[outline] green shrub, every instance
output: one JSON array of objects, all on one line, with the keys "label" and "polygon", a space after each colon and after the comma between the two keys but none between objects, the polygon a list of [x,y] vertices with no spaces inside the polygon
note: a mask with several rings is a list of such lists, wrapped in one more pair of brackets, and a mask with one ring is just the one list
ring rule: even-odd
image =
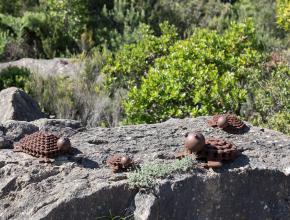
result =
[{"label": "green shrub", "polygon": [[7,1],[5,0],[1,0],[0,3],[0,13],[7,14],[15,16],[20,16],[28,10],[32,10],[39,4],[39,0],[11,0]]},{"label": "green shrub", "polygon": [[13,86],[27,90],[28,82],[30,80],[30,76],[31,74],[29,70],[25,68],[21,68],[13,66],[11,66],[4,69],[0,72],[0,90],[2,90],[9,87],[13,87]]},{"label": "green shrub", "polygon": [[127,118],[127,123],[153,123],[163,121],[171,117],[179,117],[194,116],[212,114],[216,112],[229,111],[239,113],[242,101],[244,103],[246,96],[246,87],[247,81],[251,76],[252,69],[258,66],[261,57],[255,39],[254,30],[251,23],[234,25],[221,36],[214,31],[202,30],[197,30],[189,39],[179,41],[169,49],[169,55],[164,56],[156,60],[153,68],[150,69],[146,77],[143,77],[141,88],[135,87],[130,90],[124,105]]},{"label": "green shrub", "polygon": [[[290,72],[290,67],[282,63],[280,63],[273,67],[269,70],[264,72],[254,80],[250,82],[252,87],[250,91],[253,95],[253,102],[254,108],[252,113],[249,118],[255,125],[263,126],[267,127],[271,129],[277,130],[287,134],[290,134]],[[269,68],[268,64],[266,68]],[[273,65],[274,63],[270,61]]]},{"label": "green shrub", "polygon": [[26,11],[22,17],[15,17],[7,15],[0,14],[0,30],[8,34],[10,38],[9,42],[4,49],[2,53],[2,60],[14,60],[25,57],[40,58],[52,58],[56,56],[61,57],[59,56],[67,55],[73,53],[78,52],[78,46],[76,42],[68,35],[54,18],[49,17],[46,13],[42,12],[32,12]]},{"label": "green shrub", "polygon": [[145,16],[143,8],[137,7],[138,4],[136,0],[115,0],[111,3],[114,5],[110,9],[110,4],[105,4],[100,14],[100,19],[103,23],[95,30],[96,34],[96,41],[97,45],[106,45],[111,51],[116,51],[120,48],[125,44],[137,42],[139,39],[138,34],[141,24],[145,22]]},{"label": "green shrub", "polygon": [[108,58],[106,65],[103,67],[102,72],[106,78],[108,89],[112,95],[115,89],[120,88],[127,89],[132,86],[139,85],[141,80],[142,76],[146,75],[149,69],[154,63],[155,59],[164,55],[168,54],[170,46],[176,42],[177,36],[175,28],[165,23],[161,24],[162,34],[160,37],[154,36],[152,32],[148,26],[143,26],[142,30],[140,34],[140,38],[139,42],[129,45],[125,45],[120,51]]},{"label": "green shrub", "polygon": [[277,19],[277,23],[286,30],[290,30],[290,1],[288,0],[276,0],[276,7]]},{"label": "green shrub", "polygon": [[181,36],[185,36],[193,32],[198,27],[211,29],[216,30],[223,30],[228,23],[227,16],[232,12],[233,8],[231,4],[224,1],[218,0],[159,0],[155,2],[154,7],[148,9],[150,15],[148,15],[148,22],[156,29],[159,23],[166,21],[173,25],[177,27],[178,32]]},{"label": "green shrub", "polygon": [[277,47],[285,47],[285,43],[283,41],[284,38],[288,38],[285,36],[285,32],[278,27],[276,21],[275,5],[275,0],[258,0],[254,1],[248,0],[238,0],[233,6],[233,10],[230,19],[238,22],[242,22],[246,19],[252,19],[256,32],[257,39],[263,42],[265,49],[271,49]]},{"label": "green shrub", "polygon": [[6,32],[0,32],[0,56],[4,53],[6,45],[10,42],[10,38],[8,33]]}]

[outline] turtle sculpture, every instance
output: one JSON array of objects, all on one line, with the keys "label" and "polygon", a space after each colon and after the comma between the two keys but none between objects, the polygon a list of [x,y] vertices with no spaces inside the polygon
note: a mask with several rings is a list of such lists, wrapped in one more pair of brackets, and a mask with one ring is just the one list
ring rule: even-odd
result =
[{"label": "turtle sculpture", "polygon": [[33,156],[36,157],[47,159],[47,163],[49,158],[53,158],[59,155],[63,154],[70,153],[72,149],[71,144],[69,139],[67,138],[62,137],[60,138],[50,133],[40,131],[26,136],[22,138],[19,142],[14,143],[14,152],[23,152]]},{"label": "turtle sculpture", "polygon": [[190,133],[186,136],[184,147],[184,151],[176,154],[176,158],[180,159],[186,156],[191,155],[195,155],[197,159],[204,159],[208,161],[203,167],[212,168],[217,168],[222,166],[222,161],[227,160],[233,160],[239,156],[239,152],[234,144],[225,140],[212,138],[206,140],[201,133]]},{"label": "turtle sculpture", "polygon": [[107,165],[111,167],[111,168],[114,173],[126,171],[129,169],[134,167],[134,162],[129,156],[125,155],[121,155],[115,154],[108,158],[106,162],[107,162]]},{"label": "turtle sculpture", "polygon": [[248,129],[247,125],[235,115],[234,114],[230,114],[226,113],[228,114],[222,114],[213,116],[213,118],[208,121],[208,124],[213,127],[217,127],[220,128],[229,133],[235,133],[233,134],[243,133],[247,131]]}]

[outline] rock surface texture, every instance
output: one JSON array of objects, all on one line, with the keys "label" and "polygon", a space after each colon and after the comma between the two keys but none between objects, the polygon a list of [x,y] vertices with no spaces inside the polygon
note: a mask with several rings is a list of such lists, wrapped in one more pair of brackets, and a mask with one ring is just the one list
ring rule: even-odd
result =
[{"label": "rock surface texture", "polygon": [[41,59],[24,58],[19,60],[5,63],[0,63],[0,71],[10,66],[16,66],[20,68],[26,68],[33,72],[37,73],[44,76],[53,75],[64,75],[73,76],[77,74],[83,67],[83,64],[75,61],[71,59],[59,58],[49,59],[51,60]]},{"label": "rock surface texture", "polygon": [[37,103],[31,98],[22,90],[18,88],[14,87],[13,87],[2,90],[0,93],[0,123],[10,120],[26,121],[30,121],[45,117],[45,114],[42,113]]},{"label": "rock surface texture", "polygon": [[[133,219],[142,220],[171,219],[175,220],[236,219],[255,220],[274,219],[285,220],[290,218],[290,137],[280,133],[251,126],[249,132],[241,135],[228,134],[221,130],[209,127],[207,123],[208,117],[200,117],[195,119],[172,119],[166,122],[158,124],[120,127],[114,128],[83,128],[78,122],[65,120],[43,119],[28,123],[11,122],[0,126],[3,139],[11,141],[35,130],[44,130],[70,137],[72,145],[75,149],[74,155],[58,157],[52,164],[39,163],[37,159],[23,153],[13,153],[11,149],[0,149],[0,219],[105,219],[110,216],[129,216]],[[213,137],[226,139],[235,143],[239,149],[243,151],[243,155],[231,163],[225,163],[222,168],[216,169],[193,168],[193,170],[182,174],[177,173],[167,178],[158,180],[158,184],[154,189],[146,190],[130,189],[128,186],[127,173],[120,173],[114,174],[106,164],[106,159],[111,155],[116,153],[133,155],[134,160],[140,161],[141,165],[153,161],[162,163],[174,160],[174,154],[183,148],[183,144],[185,133],[199,130],[208,138]]]}]

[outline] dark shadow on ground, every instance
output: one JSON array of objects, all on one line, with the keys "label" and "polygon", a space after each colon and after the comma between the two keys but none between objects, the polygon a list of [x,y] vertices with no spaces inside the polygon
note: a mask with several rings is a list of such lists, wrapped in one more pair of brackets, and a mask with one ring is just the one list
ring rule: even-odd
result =
[{"label": "dark shadow on ground", "polygon": [[218,173],[228,172],[229,169],[239,168],[244,167],[248,165],[250,161],[248,157],[245,155],[241,154],[240,156],[233,161],[223,161],[223,166],[221,168],[217,169],[214,170]]},{"label": "dark shadow on ground", "polygon": [[238,129],[232,126],[229,126],[223,129],[225,132],[232,134],[243,134],[249,132],[250,128],[249,126],[245,125],[244,124],[243,128]]},{"label": "dark shadow on ground", "polygon": [[55,164],[56,163],[59,164],[63,164],[67,162],[74,162],[78,164],[79,166],[90,169],[94,169],[99,168],[99,166],[97,162],[90,159],[86,157],[83,153],[83,152],[76,148],[73,148],[71,153],[68,155],[67,156],[67,160],[56,160]]}]

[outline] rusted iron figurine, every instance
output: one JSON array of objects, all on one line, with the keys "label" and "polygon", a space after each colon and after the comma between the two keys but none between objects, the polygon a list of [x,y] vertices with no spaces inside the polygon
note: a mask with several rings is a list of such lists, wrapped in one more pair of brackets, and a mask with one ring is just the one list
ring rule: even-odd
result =
[{"label": "rusted iron figurine", "polygon": [[235,133],[233,134],[243,133],[247,131],[248,129],[247,125],[235,115],[226,113],[228,114],[222,114],[213,116],[213,118],[208,121],[208,124],[213,127],[217,127],[220,128],[229,133]]},{"label": "rusted iron figurine", "polygon": [[107,165],[111,167],[111,168],[114,173],[126,171],[129,169],[134,167],[134,162],[129,156],[125,155],[121,155],[115,154],[107,159]]},{"label": "rusted iron figurine", "polygon": [[35,157],[46,158],[46,159],[55,157],[62,154],[70,153],[72,149],[70,141],[68,138],[62,137],[60,138],[50,133],[40,131],[29,135],[27,135],[18,142],[17,141],[14,145],[14,152],[22,152],[26,153]]},{"label": "rusted iron figurine", "polygon": [[239,151],[238,151],[236,146],[231,142],[222,139],[210,138],[212,139],[207,139],[203,149],[197,153],[197,158],[200,159],[206,159],[208,163],[204,166],[207,167],[217,168],[222,166],[222,161],[227,161],[234,160],[238,155],[239,157]]},{"label": "rusted iron figurine", "polygon": [[213,138],[205,140],[204,136],[200,133],[191,133],[186,136],[184,147],[184,151],[176,154],[176,158],[180,159],[186,156],[195,155],[197,159],[204,159],[208,162],[203,166],[206,167],[217,168],[222,166],[222,161],[227,160],[234,160],[238,155],[239,157],[239,152],[234,144],[225,140],[219,139],[215,139]]}]

